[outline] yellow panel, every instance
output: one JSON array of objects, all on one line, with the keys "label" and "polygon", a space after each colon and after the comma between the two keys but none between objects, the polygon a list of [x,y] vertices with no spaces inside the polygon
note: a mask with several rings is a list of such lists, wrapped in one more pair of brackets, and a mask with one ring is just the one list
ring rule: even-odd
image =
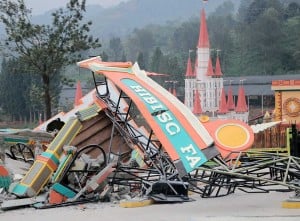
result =
[{"label": "yellow panel", "polygon": [[51,150],[57,153],[60,155],[60,153],[58,153],[62,151],[61,147],[70,143],[74,137],[75,137],[82,126],[80,122],[77,118],[71,118],[63,127],[59,132],[52,142],[50,144],[48,148],[48,150]]},{"label": "yellow panel", "polygon": [[44,165],[44,164],[38,161],[35,161],[31,168],[30,169],[27,173],[25,177],[22,179],[21,183],[22,185],[26,185],[27,186],[32,185],[32,184],[36,178],[38,173],[41,171]]},{"label": "yellow panel", "polygon": [[282,208],[293,209],[300,209],[300,201],[283,201],[282,204]]},{"label": "yellow panel", "polygon": [[151,199],[147,199],[143,200],[131,200],[121,201],[120,203],[120,207],[127,208],[131,208],[142,207],[150,205],[154,203],[155,202]]},{"label": "yellow panel", "polygon": [[243,146],[248,142],[249,138],[249,134],[247,130],[243,127],[239,125],[233,124],[224,124],[226,125],[220,127],[216,132],[216,137],[219,143],[226,147],[233,149],[239,148]]},{"label": "yellow panel", "polygon": [[32,183],[31,188],[38,194],[40,191],[48,181],[52,174],[52,172],[46,164],[44,164],[44,165],[40,172],[35,178]]}]

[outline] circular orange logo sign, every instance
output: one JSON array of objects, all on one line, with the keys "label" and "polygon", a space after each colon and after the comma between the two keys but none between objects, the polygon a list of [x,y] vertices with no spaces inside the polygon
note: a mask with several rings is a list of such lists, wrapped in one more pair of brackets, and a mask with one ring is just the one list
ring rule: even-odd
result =
[{"label": "circular orange logo sign", "polygon": [[300,100],[298,98],[292,97],[287,99],[286,99],[284,103],[283,104],[283,108],[287,115],[291,117],[296,117],[300,115]]}]

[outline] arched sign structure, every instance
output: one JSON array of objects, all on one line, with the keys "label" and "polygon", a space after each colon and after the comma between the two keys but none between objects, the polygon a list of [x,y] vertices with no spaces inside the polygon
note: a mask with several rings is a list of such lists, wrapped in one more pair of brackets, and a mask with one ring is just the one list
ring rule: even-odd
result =
[{"label": "arched sign structure", "polygon": [[129,62],[102,62],[98,56],[78,63],[80,67],[89,69],[95,73],[102,75],[112,82],[133,101],[170,157],[180,174],[183,175],[192,171],[212,158],[219,154],[214,145],[214,140],[207,130],[192,112],[175,97],[150,78],[145,71],[140,70],[137,64],[133,65]]}]

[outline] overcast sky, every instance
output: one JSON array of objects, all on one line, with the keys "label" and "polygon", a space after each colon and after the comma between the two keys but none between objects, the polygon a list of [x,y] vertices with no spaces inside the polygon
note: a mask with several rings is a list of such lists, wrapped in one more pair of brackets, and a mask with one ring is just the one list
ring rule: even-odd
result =
[{"label": "overcast sky", "polygon": [[[25,1],[27,7],[32,9],[32,13],[36,15],[37,14],[41,14],[49,10],[54,9],[60,8],[65,6],[69,0],[24,0],[24,3]],[[107,7],[119,4],[121,2],[130,1],[128,0],[86,0],[86,5],[96,4],[100,5],[104,7]]]}]

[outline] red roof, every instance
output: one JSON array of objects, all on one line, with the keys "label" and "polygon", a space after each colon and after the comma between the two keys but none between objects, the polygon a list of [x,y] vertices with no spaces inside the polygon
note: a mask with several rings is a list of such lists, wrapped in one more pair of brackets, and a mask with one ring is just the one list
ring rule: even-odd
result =
[{"label": "red roof", "polygon": [[78,105],[82,104],[81,97],[82,99],[82,91],[80,81],[78,80],[76,85],[76,89],[74,102],[74,106],[78,106]]},{"label": "red roof", "polygon": [[214,73],[212,63],[211,58],[209,58],[207,71],[206,74],[208,76],[214,76]]},{"label": "red roof", "polygon": [[218,76],[222,76],[223,74],[221,70],[220,61],[218,55],[216,60],[215,75]]},{"label": "red roof", "polygon": [[225,90],[226,89],[222,88],[221,97],[219,107],[218,113],[222,114],[226,114],[228,111],[226,100],[226,97]]},{"label": "red roof", "polygon": [[189,56],[186,69],[186,73],[185,76],[188,77],[193,77],[193,73],[191,61],[190,57]]},{"label": "red roof", "polygon": [[196,90],[194,96],[194,102],[193,113],[196,114],[201,114],[202,112],[200,97],[200,95],[198,91],[199,90]]},{"label": "red roof", "polygon": [[237,107],[236,105],[235,111],[240,113],[247,112],[248,110],[248,106],[247,108],[245,93],[244,88],[243,86],[239,86],[238,98],[237,103]]},{"label": "red roof", "polygon": [[231,85],[230,84],[228,91],[227,107],[228,110],[233,110],[235,109],[235,105],[233,99],[233,94]]},{"label": "red roof", "polygon": [[177,95],[175,87],[174,86],[172,93],[176,98],[177,96]]},{"label": "red roof", "polygon": [[198,43],[197,47],[200,48],[209,48],[210,46],[209,42],[209,38],[207,29],[206,18],[204,9],[202,9],[201,13],[200,30],[199,36]]}]

